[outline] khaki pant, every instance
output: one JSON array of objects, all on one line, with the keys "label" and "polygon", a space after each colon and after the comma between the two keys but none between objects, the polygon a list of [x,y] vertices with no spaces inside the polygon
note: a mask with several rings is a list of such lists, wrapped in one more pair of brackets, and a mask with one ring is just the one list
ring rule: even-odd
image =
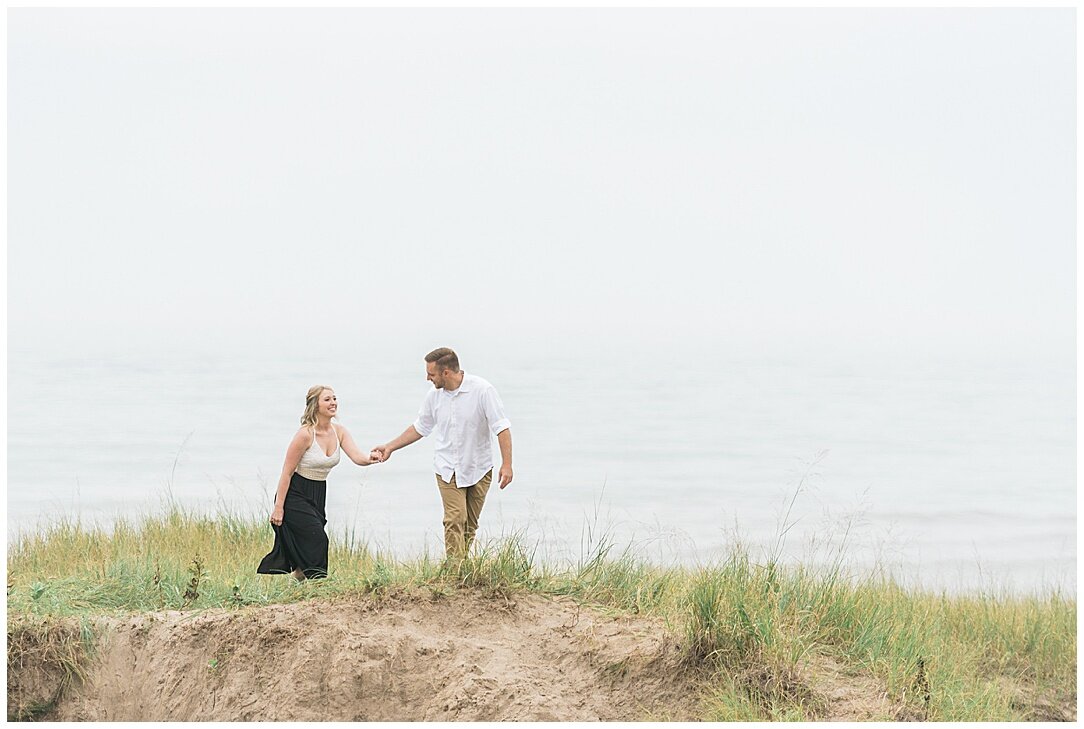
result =
[{"label": "khaki pant", "polygon": [[446,553],[448,557],[461,558],[466,556],[477,531],[479,517],[492,479],[492,469],[473,486],[462,488],[457,487],[454,473],[450,482],[445,482],[438,473],[436,478],[443,504]]}]

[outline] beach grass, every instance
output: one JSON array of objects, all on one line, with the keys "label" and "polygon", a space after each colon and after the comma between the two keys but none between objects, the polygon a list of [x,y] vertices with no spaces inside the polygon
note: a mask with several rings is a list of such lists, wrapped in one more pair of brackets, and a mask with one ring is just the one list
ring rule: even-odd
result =
[{"label": "beach grass", "polygon": [[[453,565],[428,555],[403,560],[372,549],[355,534],[332,535],[329,578],[298,583],[287,576],[256,575],[255,566],[270,547],[271,533],[264,516],[199,513],[172,506],[137,520],[118,519],[110,529],[66,519],[17,537],[8,547],[8,661],[54,660],[72,677],[80,672],[78,656],[92,651],[91,617],[163,610],[196,610],[294,602],[346,594],[421,587],[437,591],[480,589],[499,596],[521,592],[567,596],[610,612],[656,616],[668,626],[692,670],[707,676],[702,718],[715,721],[804,720],[832,718],[827,689],[848,683],[868,687],[866,718],[888,720],[975,721],[1041,720],[1076,716],[1076,599],[1055,590],[1037,596],[986,592],[956,595],[905,589],[883,576],[861,578],[846,574],[838,564],[817,570],[771,559],[757,561],[739,545],[717,564],[699,568],[657,567],[601,536],[580,560],[559,566],[542,562],[521,534],[477,545],[472,557]],[[49,624],[66,625],[65,640],[45,640]]]}]

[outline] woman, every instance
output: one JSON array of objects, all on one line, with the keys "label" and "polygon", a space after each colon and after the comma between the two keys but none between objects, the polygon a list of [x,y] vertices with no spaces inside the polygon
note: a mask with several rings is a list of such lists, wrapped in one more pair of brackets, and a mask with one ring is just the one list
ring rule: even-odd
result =
[{"label": "woman", "polygon": [[326,478],[331,469],[340,461],[340,449],[357,465],[365,466],[379,461],[370,454],[362,454],[346,428],[331,423],[337,412],[337,398],[331,388],[319,385],[309,389],[300,428],[289,445],[277,490],[274,508],[270,518],[275,534],[274,548],[260,563],[257,573],[278,574],[292,573],[297,580],[327,577],[329,539],[325,531]]}]

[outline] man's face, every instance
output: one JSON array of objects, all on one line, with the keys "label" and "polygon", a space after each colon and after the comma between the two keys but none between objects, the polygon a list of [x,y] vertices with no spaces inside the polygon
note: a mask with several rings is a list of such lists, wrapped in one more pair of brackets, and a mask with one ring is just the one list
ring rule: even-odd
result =
[{"label": "man's face", "polygon": [[445,386],[447,373],[451,370],[445,369],[439,369],[437,364],[432,362],[426,362],[427,380],[433,383],[434,387],[442,390]]}]

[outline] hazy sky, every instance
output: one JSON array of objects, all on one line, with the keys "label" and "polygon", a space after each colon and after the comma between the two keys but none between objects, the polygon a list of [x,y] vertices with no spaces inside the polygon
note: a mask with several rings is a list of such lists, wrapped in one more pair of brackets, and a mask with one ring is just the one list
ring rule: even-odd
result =
[{"label": "hazy sky", "polygon": [[807,346],[1004,348],[1072,356],[1075,321],[1075,18],[1073,10],[565,10],[9,9],[8,34],[9,325],[12,356],[45,348],[327,346],[360,337],[412,337],[437,344],[489,339],[519,347],[565,341]]}]

